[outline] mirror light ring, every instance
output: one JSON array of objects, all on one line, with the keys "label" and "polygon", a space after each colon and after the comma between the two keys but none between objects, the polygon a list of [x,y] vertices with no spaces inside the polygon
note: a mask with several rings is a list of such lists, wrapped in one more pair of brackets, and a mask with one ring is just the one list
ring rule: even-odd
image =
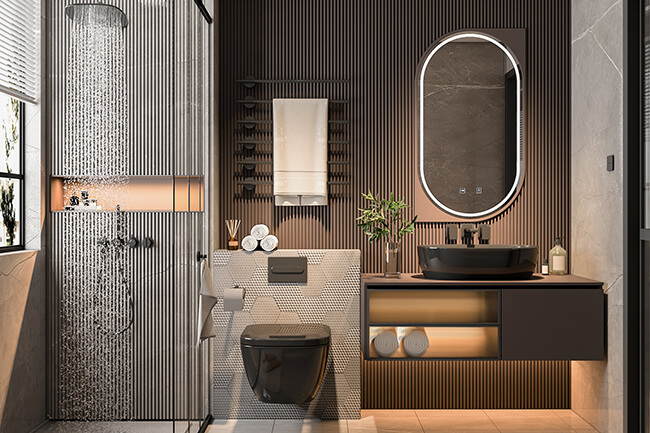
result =
[{"label": "mirror light ring", "polygon": [[[421,183],[427,195],[439,208],[452,215],[465,218],[480,218],[491,214],[497,211],[510,201],[518,189],[521,183],[523,170],[522,135],[522,79],[519,64],[511,53],[500,41],[486,34],[469,32],[460,32],[452,35],[443,39],[439,44],[434,47],[425,60],[421,69],[419,83],[419,175]],[[513,66],[515,73],[518,87],[517,98],[517,160],[516,177],[510,190],[501,201],[491,208],[487,210],[474,213],[460,212],[452,209],[440,202],[431,191],[428,186],[424,174],[424,78],[427,67],[434,54],[447,44],[457,39],[472,37],[484,40],[492,43],[500,48],[506,55]]]}]

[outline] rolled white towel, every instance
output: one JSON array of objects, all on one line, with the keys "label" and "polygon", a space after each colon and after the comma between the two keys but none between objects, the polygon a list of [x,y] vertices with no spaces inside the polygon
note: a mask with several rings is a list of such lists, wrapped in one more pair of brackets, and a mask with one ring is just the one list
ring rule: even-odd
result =
[{"label": "rolled white towel", "polygon": [[251,234],[255,239],[260,240],[264,239],[265,237],[269,235],[270,231],[268,227],[263,224],[259,224],[254,226],[251,230]]},{"label": "rolled white towel", "polygon": [[411,357],[420,357],[425,354],[429,347],[429,340],[424,330],[420,328],[407,328],[402,334],[401,340],[402,342],[403,348],[406,354]]},{"label": "rolled white towel", "polygon": [[399,347],[399,342],[395,330],[390,328],[381,331],[372,339],[373,346],[378,355],[382,357],[390,357]]},{"label": "rolled white towel", "polygon": [[260,244],[263,250],[269,252],[275,250],[278,246],[279,241],[278,240],[274,235],[267,235],[260,243]]},{"label": "rolled white towel", "polygon": [[250,252],[256,250],[260,242],[251,235],[248,235],[250,236],[246,236],[241,242],[241,245],[244,250]]}]

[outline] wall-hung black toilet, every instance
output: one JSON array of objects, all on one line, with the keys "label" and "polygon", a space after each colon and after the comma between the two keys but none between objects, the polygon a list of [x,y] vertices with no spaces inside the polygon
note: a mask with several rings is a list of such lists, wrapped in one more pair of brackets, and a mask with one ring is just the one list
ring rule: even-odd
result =
[{"label": "wall-hung black toilet", "polygon": [[284,324],[271,324],[267,325],[250,325],[245,328],[240,339],[243,361],[249,382],[255,394],[260,401],[270,403],[288,403],[299,404],[313,400],[323,379],[328,355],[330,338],[330,329],[327,325],[309,324],[288,325]]}]

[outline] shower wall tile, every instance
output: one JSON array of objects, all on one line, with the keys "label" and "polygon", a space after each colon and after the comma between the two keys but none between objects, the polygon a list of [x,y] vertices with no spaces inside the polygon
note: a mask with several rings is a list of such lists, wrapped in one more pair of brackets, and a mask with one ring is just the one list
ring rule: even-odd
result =
[{"label": "shower wall tile", "polygon": [[606,157],[613,154],[618,162],[623,160],[623,72],[622,67],[623,39],[622,0],[572,0],[571,159],[571,273],[603,281],[607,292],[608,314],[607,359],[601,362],[572,362],[572,409],[603,433],[615,433],[623,431],[623,262],[623,178],[619,163],[614,172],[606,172]]},{"label": "shower wall tile", "polygon": [[41,235],[41,229],[43,224],[45,205],[45,183],[43,149],[42,143],[44,142],[42,134],[44,130],[42,126],[43,118],[40,104],[26,104],[24,113],[25,117],[25,184],[25,248],[32,250],[40,250],[43,245]]},{"label": "shower wall tile", "polygon": [[[358,419],[360,415],[360,352],[359,327],[360,250],[280,250],[270,253],[260,251],[252,252],[218,250],[213,254],[213,277],[218,296],[218,302],[213,311],[217,335],[213,344],[213,399],[212,414],[218,419],[301,419],[310,418],[333,419]],[[259,402],[249,385],[243,366],[239,338],[246,325],[265,323],[315,323],[328,325],[331,330],[330,354],[322,387],[313,402],[304,405],[270,404]],[[308,282],[304,284],[286,283],[268,283],[268,257],[308,257]],[[223,291],[236,285],[246,289],[243,311],[223,312]]]},{"label": "shower wall tile", "polygon": [[[207,40],[211,30],[192,1],[165,2],[147,2],[140,0],[115,0],[110,3],[125,11],[129,22],[124,31],[126,58],[126,83],[129,126],[128,153],[125,157],[127,166],[123,174],[134,176],[163,176],[200,175],[205,172],[202,149],[208,128],[203,118],[209,110],[204,109],[209,100],[208,85],[203,85],[209,72]],[[66,123],[69,113],[66,103],[68,58],[73,47],[70,43],[71,21],[65,17],[65,6],[71,2],[49,1],[47,7],[49,28],[47,76],[52,108],[49,113],[52,175],[73,177],[88,174],[81,171],[84,149],[78,149],[79,158],[66,158]]]},{"label": "shower wall tile", "polygon": [[[198,302],[198,284],[196,260],[197,243],[203,212],[124,212],[122,236],[133,235],[141,241],[146,235],[154,240],[153,248],[140,247],[128,250],[126,260],[121,260],[112,250],[107,257],[99,253],[96,240],[102,237],[112,239],[116,234],[116,214],[112,212],[52,212],[52,261],[48,321],[49,345],[48,414],[52,419],[137,420],[165,420],[180,418],[200,419],[207,410],[204,401],[208,391],[207,367],[208,345],[195,346],[195,327]],[[127,290],[134,294],[133,326],[119,336],[108,332],[122,330],[129,317]],[[129,285],[119,284],[121,262]]]}]

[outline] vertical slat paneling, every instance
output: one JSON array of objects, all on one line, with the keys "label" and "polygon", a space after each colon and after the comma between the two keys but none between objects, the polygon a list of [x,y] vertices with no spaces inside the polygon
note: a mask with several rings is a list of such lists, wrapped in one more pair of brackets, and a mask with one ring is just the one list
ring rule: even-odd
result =
[{"label": "vertical slat paneling", "polygon": [[[192,259],[198,248],[200,225],[203,214],[198,212],[126,212],[127,231],[139,237],[150,236],[156,242],[152,249],[140,247],[129,251],[130,285],[134,300],[134,325],[118,344],[128,346],[129,358],[120,357],[125,350],[99,352],[101,340],[86,341],[87,345],[76,347],[70,346],[68,331],[96,327],[93,314],[89,314],[88,293],[91,289],[86,280],[95,276],[102,257],[86,252],[99,236],[112,237],[110,224],[113,215],[98,213],[77,213],[53,212],[52,217],[52,294],[49,307],[50,355],[49,413],[55,419],[175,419],[202,419],[198,387],[206,378],[202,362],[209,350],[205,344],[198,350],[194,340],[199,288],[196,258]],[[77,370],[88,362],[116,372],[108,378],[115,384],[110,388],[120,390],[118,398],[122,405],[108,414],[104,401],[96,396],[78,401],[80,395],[88,395],[90,381],[79,376]],[[173,230],[174,218],[178,232]],[[69,362],[81,360],[84,364]]]},{"label": "vertical slat paneling", "polygon": [[[118,387],[132,387],[115,394],[129,402],[118,408],[100,408],[101,399],[88,397],[88,410],[82,417],[97,419],[201,419],[205,413],[207,384],[209,348],[205,343],[198,350],[195,340],[198,298],[198,265],[195,261],[195,252],[202,249],[204,212],[127,212],[129,231],[139,237],[150,236],[156,241],[153,250],[139,248],[129,251],[130,281],[135,301],[134,327],[129,332],[129,344],[133,343],[128,362],[109,350],[97,364],[107,363],[121,367],[120,373],[106,376]],[[204,104],[211,102],[205,95],[208,47],[209,27],[192,1],[144,2],[140,0],[112,0],[107,2],[121,8],[130,22],[125,30],[129,124],[129,166],[127,174],[134,176],[204,176],[205,129],[210,110]],[[94,213],[82,214],[53,212],[52,217],[52,276],[49,300],[49,370],[48,411],[54,419],[70,418],[70,397],[85,391],[78,381],[71,380],[65,363],[61,344],[65,318],[62,314],[62,301],[84,291],[83,279],[86,275],[87,257],[96,247],[94,241],[100,235],[110,236],[98,222],[110,214]],[[52,104],[50,114],[52,176],[83,176],[75,162],[64,159],[66,67],[70,50],[70,20],[64,16],[64,6],[70,2],[48,1],[49,47],[48,65]],[[99,356],[91,346],[71,351],[75,356],[85,350],[85,357]],[[71,309],[83,318],[86,306],[76,302]],[[85,239],[83,244],[68,241],[72,239]],[[78,282],[70,276],[79,275]]]},{"label": "vertical slat paneling", "polygon": [[556,409],[570,408],[570,394],[568,385],[570,376],[570,361],[378,361],[370,361],[362,360],[362,408],[371,409]]},{"label": "vertical slat paneling", "polygon": [[[351,2],[340,0],[325,2],[304,2],[281,0],[259,4],[248,1],[221,4],[220,64],[225,65],[220,76],[220,125],[221,219],[239,218],[244,231],[258,223],[266,223],[279,238],[282,248],[361,248],[363,272],[380,272],[380,245],[368,245],[355,223],[357,210],[363,203],[359,193],[369,190],[384,195],[393,190],[411,202],[415,185],[413,173],[416,150],[414,108],[415,69],[422,55],[435,40],[448,32],[464,28],[526,28],[528,58],[525,95],[524,132],[526,152],[525,179],[521,194],[508,210],[488,221],[493,227],[493,243],[537,244],[544,258],[555,236],[568,236],[569,200],[568,94],[569,5],[558,0],[552,2],[503,0],[457,2],[452,0],[397,3],[386,0]],[[339,111],[332,111],[335,118],[350,120],[350,125],[332,127],[330,140],[350,140],[350,145],[330,144],[331,159],[350,160],[351,166],[342,170],[334,166],[330,168],[331,180],[351,180],[351,186],[330,186],[331,198],[327,207],[307,208],[275,208],[273,204],[271,186],[258,186],[254,194],[247,196],[236,183],[246,177],[237,161],[248,156],[237,142],[245,138],[268,140],[272,138],[268,125],[259,127],[248,137],[236,122],[249,114],[260,120],[271,120],[270,106],[262,104],[249,111],[236,101],[248,95],[261,99],[280,97],[324,97],[351,101]],[[416,245],[442,242],[442,224],[422,223],[417,225],[416,233],[404,241],[404,272],[417,272]],[[347,79],[350,84],[262,84],[249,91],[236,81],[249,75],[272,79]],[[259,145],[254,159],[271,160],[270,147]],[[254,177],[270,181],[270,166],[258,166]],[[222,239],[226,238],[225,227],[221,227]]]},{"label": "vertical slat paneling", "polygon": [[[124,29],[126,46],[126,73],[129,129],[129,162],[128,175],[143,176],[200,175],[203,167],[198,167],[196,155],[202,142],[179,137],[172,133],[174,124],[193,125],[198,129],[202,116],[197,118],[199,109],[192,103],[197,93],[203,90],[203,86],[192,84],[197,75],[189,77],[187,72],[193,70],[197,58],[187,47],[198,44],[200,14],[192,2],[180,1],[159,4],[137,0],[111,0],[109,3],[121,8],[127,15],[130,24]],[[79,161],[64,159],[66,106],[66,67],[70,50],[70,34],[71,22],[63,13],[68,1],[53,1],[48,3],[48,20],[52,23],[49,44],[51,75],[50,80],[53,105],[50,114],[52,134],[51,170],[53,176],[85,176],[78,168]],[[176,167],[172,166],[172,152],[181,152],[182,158],[176,158]],[[174,56],[174,45],[181,43],[181,47],[178,58]],[[190,146],[191,158],[186,159],[185,146]],[[188,127],[178,128],[177,132],[194,130]],[[175,84],[173,78],[174,72],[180,74]],[[193,114],[189,116],[190,107],[194,107]],[[172,100],[180,98],[177,104]],[[174,105],[180,111],[174,112]]]},{"label": "vertical slat paneling", "polygon": [[[358,209],[363,203],[359,193],[371,190],[385,196],[392,190],[413,203],[416,146],[414,89],[417,64],[428,47],[447,32],[469,28],[525,28],[527,32],[527,62],[524,105],[525,179],[521,193],[509,209],[487,222],[492,225],[493,243],[539,245],[541,258],[545,257],[555,236],[569,236],[569,55],[570,3],[559,0],[432,0],[395,2],[390,0],[324,1],[275,0],[266,2],[246,0],[220,3],[219,157],[221,221],[232,218],[242,219],[242,238],[255,223],[266,223],[279,238],[281,248],[361,248],[363,273],[380,272],[380,244],[368,244],[354,222]],[[350,186],[331,186],[329,206],[314,208],[274,208],[271,186],[259,186],[251,197],[235,184],[245,177],[236,161],[248,156],[237,142],[247,137],[235,122],[249,115],[261,120],[272,119],[267,105],[248,111],[235,102],[250,94],[261,100],[282,97],[323,97],[350,100],[339,116],[350,121],[341,132],[331,132],[330,140],[350,140],[350,145],[330,145],[331,158],[352,161],[342,178],[331,176],[332,180],[350,180]],[[429,382],[419,385],[427,407],[470,403],[468,394],[454,391],[469,377],[474,385],[490,380],[497,393],[492,407],[565,407],[568,403],[568,363],[519,364],[493,363],[480,364],[409,362],[395,367],[400,378],[434,369],[447,390],[447,401],[433,394],[438,391]],[[416,245],[445,242],[441,223],[419,223],[413,236],[406,237],[403,247],[404,272],[417,272]],[[250,91],[236,81],[249,75],[269,79],[346,79],[350,84],[263,84]],[[368,387],[390,384],[392,362],[364,363],[363,378]],[[515,388],[511,378],[519,377],[525,383],[543,383],[541,395],[528,394],[527,387]],[[409,402],[409,391],[394,384],[395,389],[386,390],[393,402]],[[271,160],[270,147],[259,145],[254,159]],[[270,180],[270,166],[264,166],[255,173],[257,179]],[[262,141],[273,138],[268,132],[256,131],[249,138]],[[228,239],[223,224],[220,239]]]}]

